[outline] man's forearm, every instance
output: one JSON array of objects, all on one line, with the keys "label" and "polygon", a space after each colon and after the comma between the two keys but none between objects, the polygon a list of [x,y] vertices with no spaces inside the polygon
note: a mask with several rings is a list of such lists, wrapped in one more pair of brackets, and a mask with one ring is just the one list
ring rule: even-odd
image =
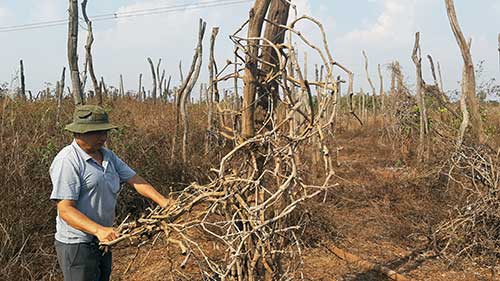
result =
[{"label": "man's forearm", "polygon": [[112,227],[103,226],[95,222],[89,218],[84,214],[77,209],[75,205],[75,201],[69,200],[60,200],[57,206],[60,217],[65,221],[72,227],[97,237],[98,240],[102,242],[111,241],[118,237],[116,233]]},{"label": "man's forearm", "polygon": [[63,220],[67,222],[72,227],[92,235],[96,235],[99,229],[103,227],[86,216],[82,213],[75,207],[71,205],[65,205],[61,206],[58,206],[59,214]]},{"label": "man's forearm", "polygon": [[160,193],[150,184],[144,179],[137,175],[131,179],[127,182],[132,185],[141,196],[145,197],[150,199],[162,207],[167,207],[170,202],[172,200],[170,200],[165,197]]}]

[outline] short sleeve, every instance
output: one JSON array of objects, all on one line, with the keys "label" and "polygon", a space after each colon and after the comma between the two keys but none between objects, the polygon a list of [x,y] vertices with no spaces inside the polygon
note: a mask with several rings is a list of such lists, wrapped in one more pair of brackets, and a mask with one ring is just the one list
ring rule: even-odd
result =
[{"label": "short sleeve", "polygon": [[49,172],[53,187],[50,199],[65,200],[63,199],[74,200],[78,200],[80,192],[80,187],[81,185],[79,173],[77,167],[70,159],[62,157],[56,157],[51,165]]},{"label": "short sleeve", "polygon": [[136,175],[136,172],[131,168],[122,160],[116,155],[117,154],[112,153],[112,158],[115,169],[118,174],[120,178],[120,183],[126,182],[134,176]]}]

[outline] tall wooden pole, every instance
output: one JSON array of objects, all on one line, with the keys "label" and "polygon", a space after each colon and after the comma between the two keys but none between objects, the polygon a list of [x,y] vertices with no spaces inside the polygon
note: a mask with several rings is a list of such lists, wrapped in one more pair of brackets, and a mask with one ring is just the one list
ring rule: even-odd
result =
[{"label": "tall wooden pole", "polygon": [[69,0],[69,11],[68,34],[68,40],[67,45],[68,53],[67,53],[70,70],[70,74],[72,85],[72,91],[75,105],[84,105],[83,92],[80,77],[78,65],[78,57],[77,53],[78,41],[78,0]]}]

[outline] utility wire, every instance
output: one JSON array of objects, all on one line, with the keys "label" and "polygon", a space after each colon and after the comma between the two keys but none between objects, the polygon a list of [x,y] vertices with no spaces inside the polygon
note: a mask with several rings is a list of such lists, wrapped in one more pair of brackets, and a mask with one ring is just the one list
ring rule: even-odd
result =
[{"label": "utility wire", "polygon": [[[253,0],[214,0],[195,4],[194,3],[186,4],[173,5],[153,8],[112,13],[102,14],[91,17],[92,22],[99,21],[112,20],[135,17],[156,15],[177,12],[185,10],[193,10],[202,8],[221,7],[250,2]],[[0,33],[15,32],[15,31],[30,30],[59,26],[68,24],[68,19],[62,19],[60,20],[54,20],[18,25],[0,27]]]}]

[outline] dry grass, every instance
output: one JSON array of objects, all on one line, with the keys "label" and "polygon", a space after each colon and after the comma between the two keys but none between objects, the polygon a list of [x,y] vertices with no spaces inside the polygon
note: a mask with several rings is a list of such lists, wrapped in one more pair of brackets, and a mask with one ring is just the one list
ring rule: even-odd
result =
[{"label": "dry grass", "polygon": [[[326,253],[316,248],[324,241],[335,243],[371,260],[402,268],[411,276],[414,269],[408,262],[390,263],[396,259],[393,253],[405,249],[419,250],[426,247],[433,228],[446,218],[457,197],[446,178],[438,172],[443,160],[450,154],[436,143],[432,143],[426,165],[419,164],[415,159],[416,154],[414,128],[410,128],[404,138],[395,138],[387,135],[380,121],[371,121],[361,128],[348,117],[342,116],[330,144],[332,153],[339,149],[336,172],[340,185],[336,191],[329,194],[326,201],[318,200],[314,206],[303,206],[310,219],[304,242],[312,250],[306,253],[305,273],[327,281],[332,276],[341,279],[342,268],[338,268],[339,275],[332,273],[332,269],[321,276],[319,271],[307,267],[313,261],[319,261],[322,265],[337,268],[338,260],[325,259]],[[63,125],[71,121],[72,105],[70,100],[65,100],[61,117],[62,124],[56,125],[56,108],[53,100],[23,102],[0,98],[0,183],[3,192],[0,198],[0,280],[59,280],[60,277],[52,244],[55,227],[55,204],[49,200],[51,189],[48,171],[52,159],[59,150],[71,141],[71,135],[63,131]],[[108,145],[123,159],[164,193],[183,188],[192,181],[207,182],[206,171],[216,163],[225,148],[217,149],[209,155],[204,155],[204,147],[206,116],[203,105],[194,104],[189,107],[190,115],[189,161],[185,165],[176,157],[170,161],[172,137],[174,133],[175,114],[171,105],[140,103],[126,98],[108,102],[111,120],[124,126],[112,133]],[[138,216],[150,203],[140,198],[128,188],[121,193],[118,213],[120,217],[128,213]],[[498,148],[500,141],[500,108],[494,105],[486,107],[485,126],[492,147]],[[315,147],[303,151],[301,170],[309,171],[310,182],[321,182],[311,156]],[[345,280],[376,280],[351,273],[344,273]],[[118,252],[117,271],[126,259],[126,252]],[[150,263],[148,268],[161,267],[161,263]],[[443,266],[436,274],[449,271]],[[162,261],[174,267],[175,261]],[[146,276],[138,271],[137,276]],[[442,118],[436,114],[435,120]]]},{"label": "dry grass", "polygon": [[[56,211],[54,203],[49,200],[51,185],[48,173],[48,169],[53,158],[60,149],[71,142],[72,136],[63,130],[64,124],[71,122],[73,108],[70,100],[65,101],[61,118],[62,124],[56,126],[56,108],[53,100],[30,102],[26,102],[3,99],[0,103],[1,126],[0,131],[0,178],[3,194],[0,198],[1,213],[0,220],[0,280],[24,280],[55,280],[56,260],[52,246]],[[166,194],[172,189],[182,188],[184,184],[194,180],[205,181],[204,172],[217,158],[202,153],[204,138],[203,111],[193,106],[190,136],[189,161],[185,166],[176,158],[170,162],[170,149],[175,117],[171,105],[158,105],[139,103],[128,100],[119,100],[108,105],[112,121],[118,124],[124,124],[121,128],[111,134],[108,146],[112,149],[133,168]],[[122,192],[117,214],[120,218],[128,213],[139,215],[150,203],[140,198],[128,188]]]}]

